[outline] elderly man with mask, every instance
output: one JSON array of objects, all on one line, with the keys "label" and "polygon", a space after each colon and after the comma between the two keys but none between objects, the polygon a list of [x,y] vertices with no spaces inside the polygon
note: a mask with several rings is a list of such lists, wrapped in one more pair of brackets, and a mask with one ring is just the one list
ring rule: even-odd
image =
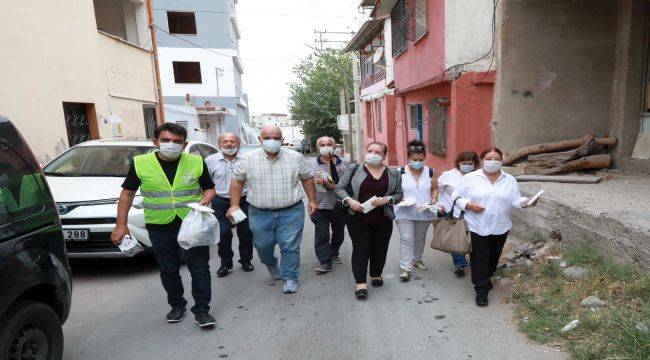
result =
[{"label": "elderly man with mask", "polygon": [[135,156],[123,184],[118,205],[116,225],[111,235],[112,242],[116,245],[120,244],[123,237],[129,233],[127,225],[128,214],[138,187],[143,198],[145,222],[160,271],[162,284],[167,294],[167,300],[172,309],[167,315],[167,322],[172,323],[180,322],[187,313],[186,306],[187,302],[183,296],[184,291],[180,273],[181,256],[183,254],[192,278],[192,294],[195,304],[191,309],[195,316],[196,323],[201,327],[214,327],[216,321],[209,313],[211,297],[211,278],[209,264],[209,246],[200,246],[184,250],[180,248],[177,238],[182,221],[192,210],[185,204],[192,203],[209,204],[215,195],[214,185],[204,162],[200,156],[184,153],[183,149],[187,144],[187,130],[176,123],[164,123],[155,130],[153,142],[159,150],[142,155]]},{"label": "elderly man with mask", "polygon": [[[295,293],[298,289],[300,254],[305,211],[303,201],[304,193],[308,196],[308,212],[311,216],[316,210],[316,194],[312,172],[305,158],[300,153],[280,147],[283,141],[282,131],[278,126],[266,125],[261,128],[259,139],[263,148],[247,155],[244,160],[235,167],[230,189],[230,208],[227,214],[230,219],[241,209],[241,196],[245,185],[249,186],[247,200],[249,205],[250,228],[253,234],[253,242],[262,263],[265,264],[272,278],[277,280],[283,279],[283,293]],[[278,261],[274,254],[276,243],[280,249],[281,256],[278,269]],[[305,192],[300,188],[301,184]]]},{"label": "elderly man with mask", "polygon": [[[226,213],[230,206],[230,197],[229,190],[235,166],[244,161],[243,156],[239,153],[240,139],[235,133],[222,133],[219,137],[220,152],[209,156],[205,161],[215,186],[216,196],[212,202],[212,207],[219,222],[220,228],[220,241],[218,247],[218,253],[221,260],[221,265],[217,272],[218,277],[225,277],[233,267],[233,259],[234,253],[232,249],[233,225],[226,217]],[[253,253],[252,234],[249,228],[249,223],[247,219],[236,224],[239,246],[240,263],[244,272],[249,272],[254,270],[252,263]],[[247,189],[244,187],[240,203],[240,209],[248,216],[248,203],[246,199]]]},{"label": "elderly man with mask", "polygon": [[320,155],[309,162],[313,172],[316,186],[317,211],[310,217],[315,227],[315,236],[314,243],[316,256],[320,263],[314,270],[320,274],[332,271],[332,263],[338,264],[343,263],[339,256],[339,251],[344,239],[345,219],[343,207],[337,199],[334,189],[340,178],[347,170],[349,162],[335,155],[335,141],[331,136],[318,138],[316,145]]}]

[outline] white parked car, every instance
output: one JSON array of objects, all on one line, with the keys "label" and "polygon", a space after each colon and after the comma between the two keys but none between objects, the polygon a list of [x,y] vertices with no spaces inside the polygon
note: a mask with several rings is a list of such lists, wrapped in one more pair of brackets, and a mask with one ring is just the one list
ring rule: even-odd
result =
[{"label": "white parked car", "polygon": [[[150,152],[155,149],[152,140],[93,140],[74,146],[47,164],[43,169],[60,214],[68,254],[71,258],[94,257],[120,257],[124,256],[109,239],[116,222],[117,204],[124,180],[134,156]],[[129,213],[128,226],[132,236],[146,247],[151,245],[144,223],[144,212],[141,206],[142,199],[138,191]],[[217,152],[218,148],[206,143],[191,141],[184,152],[200,155],[204,158]]]}]

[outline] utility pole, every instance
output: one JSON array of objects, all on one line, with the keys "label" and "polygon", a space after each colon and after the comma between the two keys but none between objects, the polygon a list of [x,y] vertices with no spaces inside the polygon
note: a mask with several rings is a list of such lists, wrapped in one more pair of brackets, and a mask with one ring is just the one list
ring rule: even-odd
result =
[{"label": "utility pole", "polygon": [[353,32],[338,32],[324,31],[320,31],[314,30],[315,37],[314,41],[315,45],[315,49],[322,51],[329,49],[333,49],[327,44],[346,44],[350,41],[349,39],[341,40],[328,40],[326,35],[346,35],[350,36],[356,34]]},{"label": "utility pole", "polygon": [[224,70],[216,66],[215,70],[216,74],[216,87],[217,97],[216,104],[215,104],[217,108],[220,108],[220,94],[219,79],[223,71]]},{"label": "utility pole", "polygon": [[150,30],[152,42],[152,49],[153,59],[155,78],[155,84],[158,100],[158,113],[159,125],[165,122],[164,114],[164,110],[163,97],[161,86],[159,62],[158,58],[157,37],[154,19],[153,10],[153,0],[146,0],[148,19],[148,25]]}]

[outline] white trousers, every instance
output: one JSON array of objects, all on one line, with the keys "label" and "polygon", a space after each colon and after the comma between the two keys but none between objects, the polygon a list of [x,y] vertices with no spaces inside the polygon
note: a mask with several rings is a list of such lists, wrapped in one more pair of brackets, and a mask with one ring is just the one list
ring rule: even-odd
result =
[{"label": "white trousers", "polygon": [[414,220],[396,220],[396,222],[400,236],[400,268],[404,270],[411,271],[413,266],[413,263],[421,260],[426,240],[426,235],[431,222],[427,220],[422,221]]}]

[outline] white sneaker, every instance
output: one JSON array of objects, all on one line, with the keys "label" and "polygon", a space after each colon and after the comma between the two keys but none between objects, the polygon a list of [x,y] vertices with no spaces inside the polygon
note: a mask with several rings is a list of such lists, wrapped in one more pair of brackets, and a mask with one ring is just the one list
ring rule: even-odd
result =
[{"label": "white sneaker", "polygon": [[405,282],[410,280],[411,274],[411,272],[403,269],[401,269],[399,277],[401,281]]},{"label": "white sneaker", "polygon": [[429,270],[421,260],[416,262],[415,262],[413,266],[421,270]]}]

